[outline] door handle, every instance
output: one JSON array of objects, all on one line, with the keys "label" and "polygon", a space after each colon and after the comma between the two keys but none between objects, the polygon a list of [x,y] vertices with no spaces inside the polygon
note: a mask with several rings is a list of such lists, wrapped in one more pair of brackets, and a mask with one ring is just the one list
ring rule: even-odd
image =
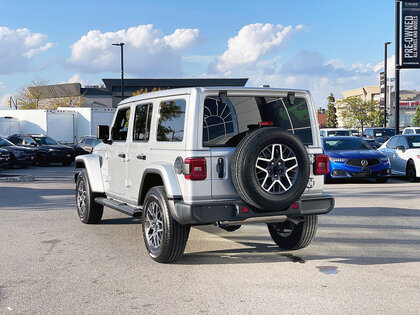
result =
[{"label": "door handle", "polygon": [[126,156],[126,154],[124,153],[120,153],[119,152],[118,157],[123,158],[127,157]]},{"label": "door handle", "polygon": [[146,155],[142,154],[138,154],[140,155],[137,155],[137,159],[144,160],[146,160]]}]

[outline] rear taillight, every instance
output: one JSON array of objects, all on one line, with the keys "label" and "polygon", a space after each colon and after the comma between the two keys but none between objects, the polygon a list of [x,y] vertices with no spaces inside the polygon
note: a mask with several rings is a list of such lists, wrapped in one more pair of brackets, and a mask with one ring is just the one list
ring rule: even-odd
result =
[{"label": "rear taillight", "polygon": [[206,179],[206,159],[204,158],[186,158],[184,161],[185,165],[184,170],[184,175],[186,179],[191,180],[202,180]]},{"label": "rear taillight", "polygon": [[314,175],[321,175],[328,174],[329,172],[329,157],[326,155],[315,155],[314,171]]}]

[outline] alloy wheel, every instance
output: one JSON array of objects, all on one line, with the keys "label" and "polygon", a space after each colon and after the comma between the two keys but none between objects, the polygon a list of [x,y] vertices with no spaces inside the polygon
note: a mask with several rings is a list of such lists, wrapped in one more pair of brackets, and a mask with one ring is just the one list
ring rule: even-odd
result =
[{"label": "alloy wheel", "polygon": [[87,206],[87,198],[85,182],[82,180],[81,179],[77,187],[77,208],[79,216],[81,219],[84,218],[86,212]]},{"label": "alloy wheel", "polygon": [[258,155],[255,165],[255,175],[261,188],[267,192],[273,194],[281,194],[289,190],[296,181],[298,173],[298,162],[295,154],[292,149],[285,145],[281,144],[271,144],[263,149]]},{"label": "alloy wheel", "polygon": [[159,205],[155,200],[148,205],[146,215],[146,224],[145,228],[146,239],[149,246],[154,250],[159,249],[162,243],[163,237],[163,216],[162,211]]}]

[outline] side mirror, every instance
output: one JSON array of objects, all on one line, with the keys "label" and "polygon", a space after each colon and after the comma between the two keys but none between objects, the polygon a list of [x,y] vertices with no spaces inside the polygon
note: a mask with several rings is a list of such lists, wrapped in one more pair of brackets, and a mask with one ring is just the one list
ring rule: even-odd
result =
[{"label": "side mirror", "polygon": [[403,146],[397,146],[396,149],[401,151],[404,152],[405,152],[405,147]]},{"label": "side mirror", "polygon": [[103,141],[105,141],[109,139],[109,126],[107,125],[98,125],[97,128],[97,138]]},{"label": "side mirror", "polygon": [[34,142],[32,143],[31,143],[28,145],[35,147],[38,145]]}]

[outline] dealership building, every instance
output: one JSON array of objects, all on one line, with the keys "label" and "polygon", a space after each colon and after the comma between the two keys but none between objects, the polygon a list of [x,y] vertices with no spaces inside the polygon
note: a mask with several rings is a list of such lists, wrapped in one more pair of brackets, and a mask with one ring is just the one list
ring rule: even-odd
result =
[{"label": "dealership building", "polygon": [[[400,128],[411,126],[413,126],[413,118],[418,105],[420,104],[420,91],[412,90],[400,90]],[[381,90],[380,86],[366,86],[360,88],[344,91],[341,93],[345,98],[353,96],[360,97],[364,101],[375,101],[383,111],[383,104],[380,104],[381,96]],[[388,115],[387,126],[394,127],[395,125],[395,91],[388,94],[386,107]],[[339,126],[346,126],[346,124],[339,113],[339,109],[337,109],[338,122]],[[360,127],[358,126],[350,126],[353,127]]]},{"label": "dealership building", "polygon": [[[31,87],[28,89],[35,89],[37,93],[42,95],[42,102],[49,103],[54,103],[54,100],[63,99],[80,98],[82,101],[81,107],[102,108],[115,108],[121,100],[122,95],[121,84],[121,79],[103,79],[103,84],[99,86],[91,85],[82,87],[80,83],[71,83]],[[181,78],[179,79],[124,79],[124,99],[136,95],[161,90],[177,88],[192,87],[217,86],[242,87],[247,83],[248,78]]]}]

